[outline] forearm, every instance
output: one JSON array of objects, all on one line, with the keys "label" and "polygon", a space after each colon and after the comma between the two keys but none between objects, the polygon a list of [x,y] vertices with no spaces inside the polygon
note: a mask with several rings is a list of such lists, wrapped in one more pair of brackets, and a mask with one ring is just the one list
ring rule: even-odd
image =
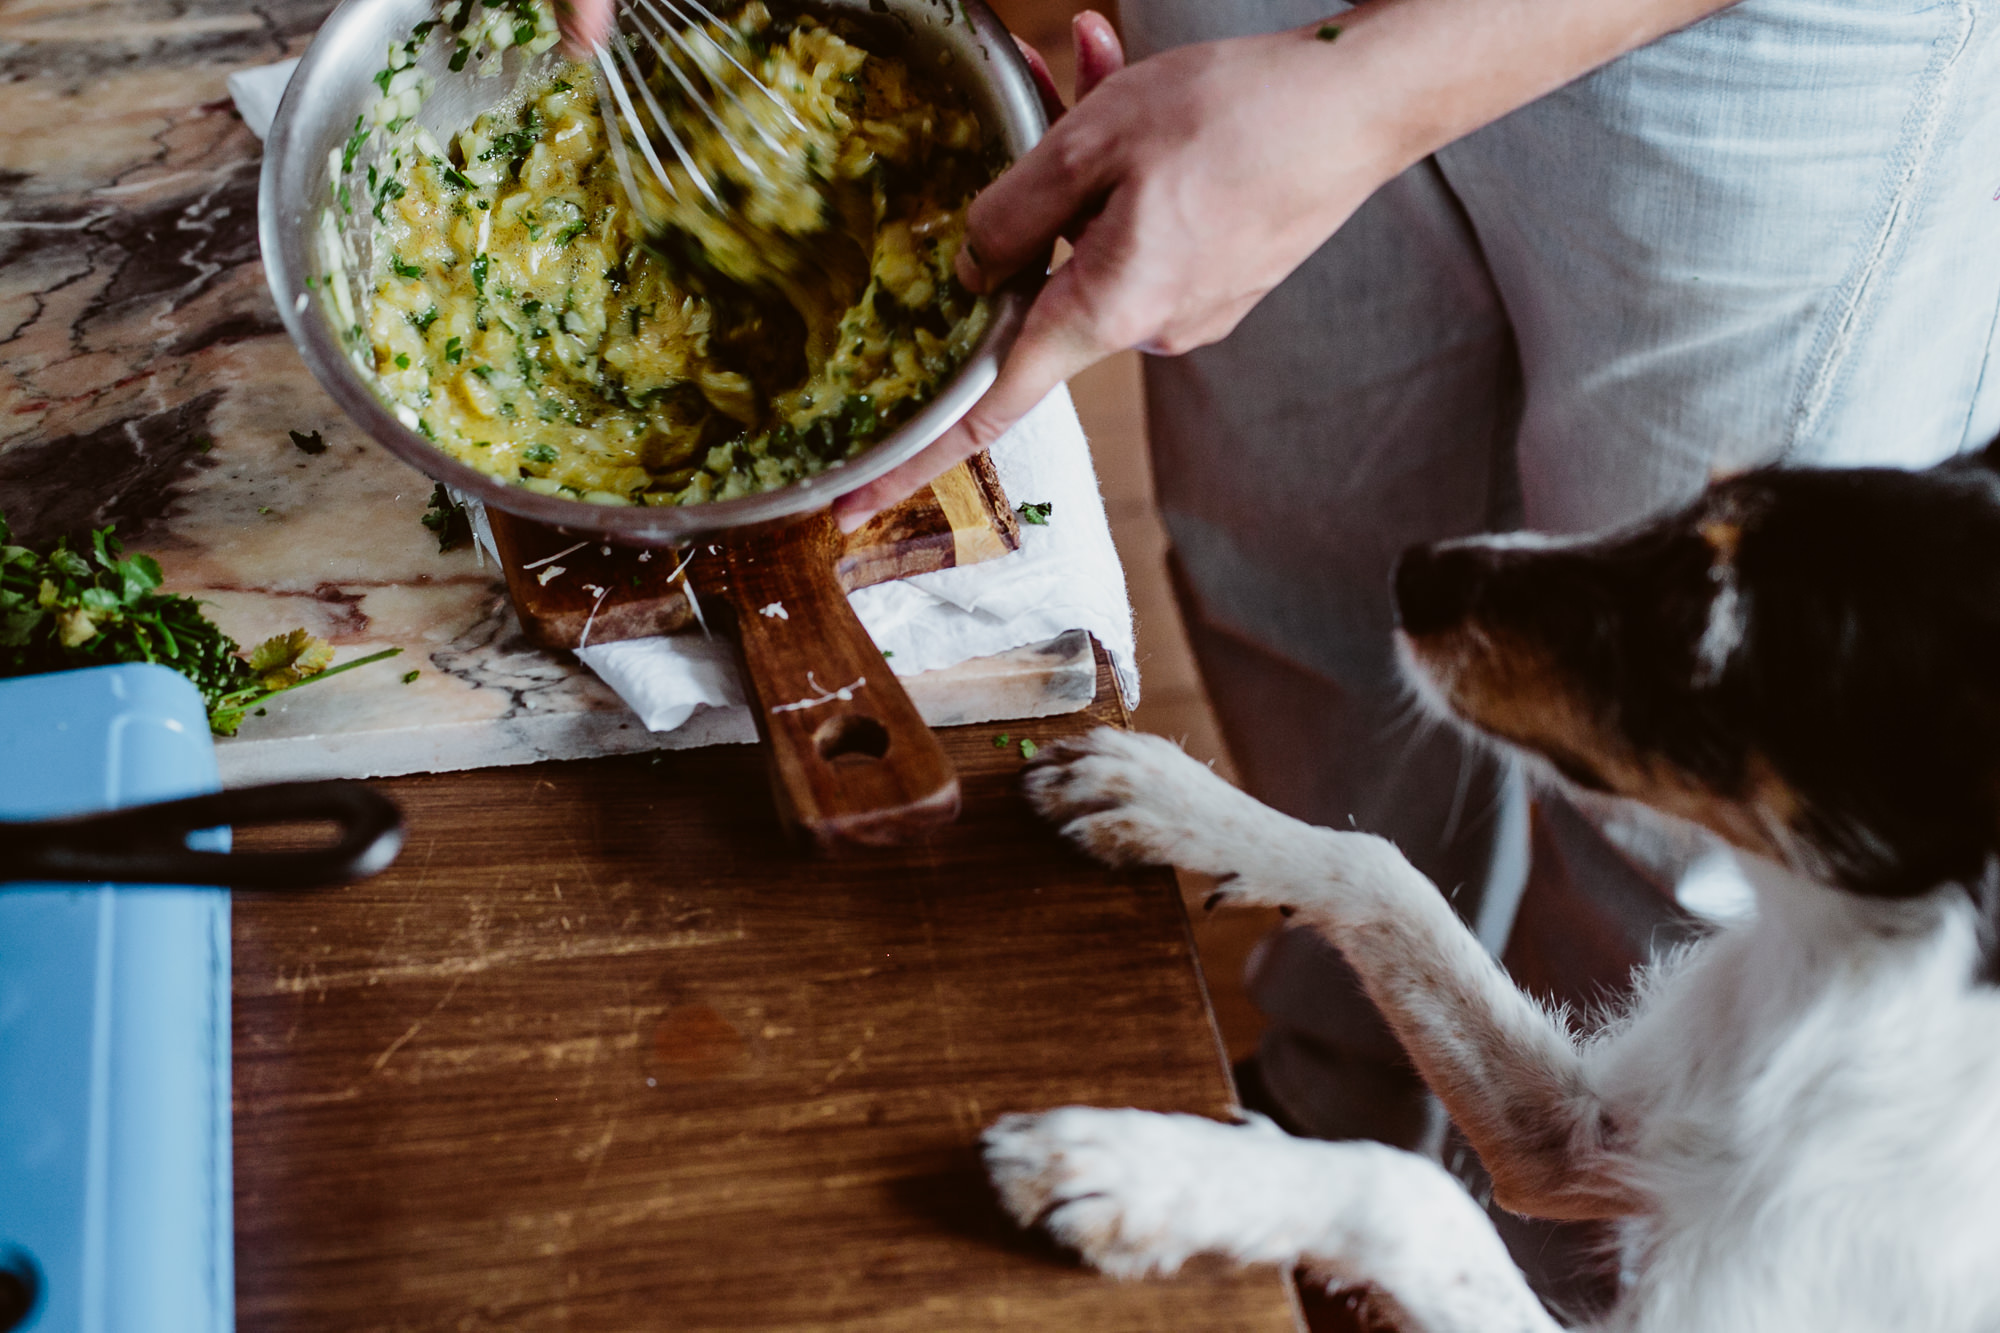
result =
[{"label": "forearm", "polygon": [[1734,0],[1371,0],[1344,14],[1272,37],[1269,58],[1329,113],[1367,136],[1363,148],[1385,179],[1444,146],[1624,54],[1728,6]]},{"label": "forearm", "polygon": [[1058,234],[1076,238],[1075,256],[1043,288],[995,384],[967,416],[924,454],[838,502],[848,529],[974,450],[987,447],[1062,380],[1111,352],[1131,346],[1170,356],[1215,342],[1325,241],[1380,187],[1426,155],[1638,46],[1722,8],[1730,0],[1370,0],[1358,9],[1288,32],[1176,48],[1116,74],[1116,40],[1104,25],[1083,67],[1094,90],[973,203],[957,272],[968,288],[984,292],[1045,257]]}]

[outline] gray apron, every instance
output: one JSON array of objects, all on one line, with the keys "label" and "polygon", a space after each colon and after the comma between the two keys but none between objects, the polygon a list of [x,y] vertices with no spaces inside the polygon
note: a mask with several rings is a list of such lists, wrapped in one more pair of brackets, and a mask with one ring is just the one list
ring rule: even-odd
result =
[{"label": "gray apron", "polygon": [[[1245,785],[1278,808],[1327,827],[1355,826],[1392,836],[1496,952],[1503,946],[1527,870],[1528,798],[1517,776],[1446,731],[1417,729],[1390,655],[1389,571],[1407,544],[1516,525],[1575,532],[1624,522],[1695,496],[1713,470],[1768,462],[1929,464],[2000,432],[2000,374],[1987,374],[2000,295],[2000,53],[1986,0],[1854,5],[1850,0],[1748,0],[1626,57],[1460,141],[1386,186],[1222,344],[1147,365],[1147,404],[1158,491],[1192,642]],[[1247,983],[1271,1021],[1259,1058],[1273,1100],[1305,1129],[1344,1135],[1356,1062],[1394,1061],[1394,1047],[1333,952],[1308,933],[1284,931],[1258,951]],[[1302,0],[1124,0],[1122,19],[1132,59],[1178,44],[1319,21],[1339,6]]]}]

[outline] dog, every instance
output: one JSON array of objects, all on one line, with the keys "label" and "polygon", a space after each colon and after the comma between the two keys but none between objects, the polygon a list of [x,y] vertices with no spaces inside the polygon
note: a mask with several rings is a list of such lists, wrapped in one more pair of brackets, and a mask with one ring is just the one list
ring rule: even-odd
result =
[{"label": "dog", "polygon": [[[1762,470],[1719,481],[1682,512],[1580,540],[1494,535],[1412,549],[1396,568],[1397,645],[1408,675],[1430,709],[1546,767],[1552,781],[1632,800],[1705,828],[1733,845],[1757,896],[1755,917],[1717,930],[1641,971],[1629,1007],[1584,1034],[1521,992],[1392,844],[1365,833],[1312,827],[1260,805],[1160,738],[1105,730],[1047,749],[1025,777],[1030,800],[1084,850],[1113,865],[1164,864],[1221,877],[1227,901],[1289,908],[1340,948],[1486,1167],[1501,1207],[1549,1219],[1617,1219],[1622,1277],[1616,1306],[1589,1327],[1638,1333],[2000,1329],[2000,1002],[1992,925],[2000,872],[2000,444],[1928,470]],[[1256,1116],[1232,1125],[1184,1115],[1073,1107],[1001,1119],[984,1136],[985,1163],[1005,1207],[1116,1277],[1172,1272],[1197,1252],[1288,1265],[1331,1289],[1367,1286],[1396,1327],[1419,1333],[1542,1333],[1560,1326],[1529,1289],[1478,1204],[1431,1160],[1374,1143],[1297,1140]]]}]

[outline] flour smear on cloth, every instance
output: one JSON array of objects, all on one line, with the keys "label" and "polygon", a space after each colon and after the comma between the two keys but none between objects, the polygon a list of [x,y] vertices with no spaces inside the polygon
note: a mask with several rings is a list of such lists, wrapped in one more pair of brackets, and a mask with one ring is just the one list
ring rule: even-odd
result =
[{"label": "flour smear on cloth", "polygon": [[[977,565],[928,573],[855,591],[850,601],[863,624],[899,675],[911,675],[1043,642],[1075,628],[1091,632],[1110,655],[1121,697],[1129,707],[1140,699],[1134,631],[1123,571],[1115,551],[1087,443],[1066,388],[1057,390],[994,445],[990,457],[1011,502],[1052,505],[1047,525],[1022,525],[1020,551]],[[754,736],[730,644],[697,632],[584,647],[576,654],[630,706],[650,731],[673,731],[703,708],[741,709],[743,726],[716,728],[716,738]],[[263,138],[297,61],[232,73],[228,85],[248,128]],[[488,553],[494,550],[481,505],[472,501],[474,527]]]}]

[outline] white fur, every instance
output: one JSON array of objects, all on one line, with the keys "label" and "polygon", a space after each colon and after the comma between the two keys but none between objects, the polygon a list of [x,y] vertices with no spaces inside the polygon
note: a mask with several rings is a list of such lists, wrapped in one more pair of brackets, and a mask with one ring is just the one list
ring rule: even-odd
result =
[{"label": "white fur", "polygon": [[1491,1333],[1539,1333],[1554,1327],[1512,1267],[1484,1213],[1448,1174],[1427,1159],[1369,1142],[1336,1143],[1293,1139],[1260,1117],[1229,1126],[1194,1116],[1072,1107],[1037,1116],[1017,1115],[1001,1119],[985,1136],[987,1166],[1009,1211],[1025,1223],[1039,1223],[1106,1273],[1123,1278],[1173,1272],[1198,1252],[1222,1253],[1243,1262],[1305,1263],[1329,1288],[1375,1282],[1415,1327],[1478,1328]]},{"label": "white fur", "polygon": [[[1306,826],[1257,804],[1161,739],[1105,730],[1064,746],[1027,776],[1030,798],[1084,848],[1113,863],[1166,862],[1224,877],[1235,901],[1292,907],[1341,947],[1493,1174],[1502,1204],[1546,1216],[1625,1216],[1628,1285],[1600,1329],[1642,1333],[1822,1333],[1888,1329],[1983,1333],[2000,1326],[2000,994],[1971,982],[1978,952],[1973,908],[1956,888],[1901,904],[1864,900],[1755,863],[1759,912],[1648,972],[1628,1017],[1582,1041],[1516,989],[1451,914],[1440,896],[1386,841]],[[1478,1209],[1429,1161],[1379,1146],[1291,1140],[1264,1123],[1228,1127],[1193,1117],[1073,1108],[1005,1119],[987,1133],[988,1163],[1008,1207],[1024,1224],[1040,1221],[1107,1273],[1170,1271],[1196,1251],[1301,1265],[1329,1285],[1374,1284],[1414,1333],[1554,1330]]]},{"label": "white fur", "polygon": [[1440,551],[1468,548],[1496,551],[1543,551],[1580,548],[1602,540],[1602,533],[1561,534],[1529,529],[1519,529],[1513,531],[1481,534],[1439,542],[1434,549]]},{"label": "white fur", "polygon": [[1707,688],[1719,681],[1747,635],[1747,613],[1733,563],[1719,558],[1709,575],[1715,586],[1702,636],[1697,645],[1694,685]]}]

